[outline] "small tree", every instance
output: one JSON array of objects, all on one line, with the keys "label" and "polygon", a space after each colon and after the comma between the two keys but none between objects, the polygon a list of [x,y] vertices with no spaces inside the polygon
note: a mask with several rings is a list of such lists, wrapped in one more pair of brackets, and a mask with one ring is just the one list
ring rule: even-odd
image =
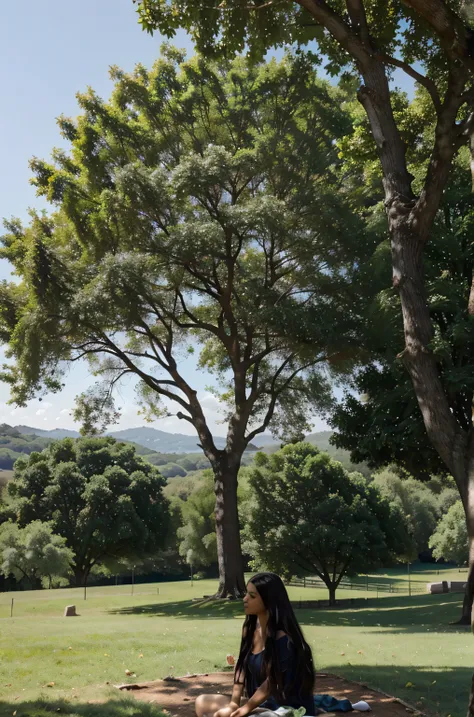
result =
[{"label": "small tree", "polygon": [[66,538],[53,534],[53,524],[36,520],[21,529],[16,523],[8,522],[0,526],[0,570],[7,578],[11,573],[18,580],[25,578],[34,589],[42,578],[48,578],[50,587],[54,578],[65,577],[69,572],[74,559],[71,549],[66,546]]},{"label": "small tree", "polygon": [[112,437],[55,441],[41,453],[32,453],[28,458],[18,459],[15,465],[15,474],[7,489],[10,502],[16,509],[19,527],[37,520],[50,521],[53,531],[64,538],[71,553],[71,567],[77,585],[85,585],[92,566],[119,558],[142,558],[145,553],[155,553],[164,543],[168,521],[168,504],[161,491],[165,482],[156,468],[136,455],[133,445],[117,443]]},{"label": "small tree", "polygon": [[[124,375],[137,376],[144,413],[150,419],[172,414],[192,425],[214,472],[216,530],[220,579],[218,596],[243,594],[244,587],[237,505],[237,477],[243,453],[253,439],[268,428],[281,435],[306,429],[309,415],[328,406],[327,366],[342,365],[357,349],[359,311],[360,265],[373,248],[370,240],[358,241],[360,224],[335,186],[338,158],[335,140],[350,129],[342,105],[343,94],[316,79],[313,62],[301,56],[254,67],[242,58],[212,64],[199,58],[185,63],[182,54],[168,47],[151,72],[139,65],[130,76],[114,67],[115,91],[108,104],[91,91],[78,97],[83,113],[77,122],[61,117],[60,128],[73,147],[71,153],[55,152],[53,164],[33,160],[36,187],[59,209],[52,219],[36,216],[26,230],[18,221],[10,221],[2,255],[13,263],[22,283],[0,286],[0,327],[14,360],[2,377],[11,384],[13,401],[21,404],[43,389],[60,390],[63,364],[87,357],[105,383],[94,393],[83,397],[78,415],[90,432],[106,410],[106,422],[114,418],[111,391]],[[179,361],[200,344],[199,366],[211,372],[227,428],[226,447],[218,450],[192,379],[183,375]]]},{"label": "small tree", "polygon": [[250,484],[254,494],[245,531],[247,539],[246,547],[258,567],[264,566],[281,574],[300,575],[317,575],[328,588],[330,606],[335,604],[336,589],[344,576],[366,571],[406,555],[412,548],[399,511],[390,507],[377,490],[356,474],[350,474],[328,456],[305,442],[287,446],[267,459],[265,463],[251,472]]},{"label": "small tree", "polygon": [[437,560],[442,559],[449,561],[453,561],[459,565],[464,565],[468,562],[469,556],[469,543],[462,502],[459,499],[455,504],[450,507],[446,514],[442,517],[429,541],[429,545],[433,550],[433,555]]}]

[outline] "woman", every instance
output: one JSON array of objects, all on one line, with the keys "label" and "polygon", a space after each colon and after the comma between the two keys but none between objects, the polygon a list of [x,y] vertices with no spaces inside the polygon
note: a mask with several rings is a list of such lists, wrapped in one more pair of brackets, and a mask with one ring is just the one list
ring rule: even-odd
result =
[{"label": "woman", "polygon": [[[239,658],[235,669],[233,689],[230,702],[224,695],[199,695],[195,705],[197,717],[246,717],[251,713],[278,709],[281,705],[298,709],[304,706],[306,715],[316,715],[320,711],[316,706],[313,691],[315,675],[311,649],[305,640],[289,600],[288,594],[279,576],[272,573],[258,573],[247,585],[247,591],[244,597],[244,608],[246,616],[243,627]],[[354,708],[348,700],[321,700],[318,696],[318,703],[325,709],[348,711]],[[247,702],[241,706],[244,690],[248,698]]]}]

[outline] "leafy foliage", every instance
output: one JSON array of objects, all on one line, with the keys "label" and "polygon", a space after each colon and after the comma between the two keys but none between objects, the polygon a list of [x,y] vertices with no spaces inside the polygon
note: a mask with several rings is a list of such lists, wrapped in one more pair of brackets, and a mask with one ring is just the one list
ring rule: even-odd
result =
[{"label": "leafy foliage", "polygon": [[[346,78],[353,77],[356,72],[351,55],[347,51],[348,39],[339,33],[337,41],[313,18],[306,8],[298,2],[276,2],[269,0],[133,0],[137,5],[140,25],[148,32],[158,31],[167,37],[173,37],[178,28],[184,28],[191,34],[198,50],[205,54],[227,56],[248,50],[253,57],[261,58],[269,48],[286,46],[292,44],[301,47],[316,39],[319,52],[329,58],[326,67],[334,75],[344,70]],[[364,4],[365,15],[369,26],[371,39],[383,59],[385,55],[397,56],[409,63],[420,63],[429,67],[436,76],[442,75],[443,48],[437,37],[410,6],[394,2],[382,4],[376,0],[367,0]],[[341,0],[333,0],[329,7],[336,18],[343,17],[348,25],[346,6]],[[462,8],[461,0],[456,0],[449,5],[454,11],[460,12]]]},{"label": "leafy foliage", "polygon": [[459,565],[463,565],[467,564],[469,557],[469,544],[464,509],[460,500],[457,500],[442,517],[429,541],[429,545],[433,550],[433,556],[437,559],[442,559],[455,562]]},{"label": "leafy foliage", "polygon": [[[91,91],[79,97],[83,113],[77,123],[62,117],[60,127],[72,146],[71,154],[54,153],[54,164],[33,160],[37,190],[62,210],[52,218],[35,216],[26,230],[17,222],[9,223],[2,255],[13,263],[23,280],[19,285],[3,285],[4,302],[15,309],[2,314],[14,364],[3,373],[17,402],[24,403],[34,392],[61,388],[61,362],[87,356],[103,382],[94,396],[82,397],[79,413],[87,421],[103,405],[110,417],[110,391],[125,373],[139,377],[139,394],[147,417],[163,415],[178,403],[178,416],[194,424],[206,451],[213,447],[195,392],[179,373],[178,358],[201,343],[200,365],[216,375],[215,389],[237,440],[236,423],[239,414],[238,440],[246,444],[269,424],[278,434],[305,429],[308,412],[329,405],[324,367],[343,365],[357,350],[357,316],[351,291],[363,253],[370,254],[371,247],[357,241],[361,226],[330,184],[337,179],[331,168],[338,162],[334,139],[350,130],[337,91],[315,79],[313,64],[303,57],[251,68],[243,59],[213,64],[198,58],[185,63],[179,52],[167,47],[151,72],[140,66],[130,76],[114,67],[115,92],[107,104]],[[254,431],[241,435],[251,423]]]},{"label": "leafy foliage", "polygon": [[337,463],[308,444],[301,443],[288,446],[265,460],[260,457],[260,466],[251,471],[250,485],[255,497],[249,508],[245,531],[247,539],[245,549],[253,556],[256,567],[265,567],[281,574],[294,575],[318,575],[328,587],[333,602],[337,587],[344,576],[368,570],[406,555],[411,550],[411,543],[399,511],[382,498],[378,490],[356,474],[349,474]]},{"label": "leafy foliage", "polygon": [[206,471],[200,486],[191,493],[187,499],[181,503],[181,526],[177,532],[179,544],[179,553],[187,562],[195,567],[205,567],[217,562],[217,552],[215,518],[215,499],[212,472]]},{"label": "leafy foliage", "polygon": [[8,483],[7,493],[10,504],[16,511],[19,527],[26,526],[36,520],[48,521],[56,533],[64,538],[74,557],[71,566],[78,584],[82,584],[95,564],[122,558],[142,557],[147,553],[155,553],[163,546],[168,523],[167,502],[162,493],[165,481],[154,467],[136,455],[133,447],[115,442],[112,438],[68,439],[53,442],[41,453],[34,453],[27,458],[19,459],[15,465],[15,477]]},{"label": "leafy foliage", "polygon": [[53,523],[44,523],[36,519],[21,529],[17,523],[7,522],[0,526],[0,571],[7,577],[11,574],[19,581],[25,578],[34,588],[39,578],[48,577],[51,585],[52,578],[64,577],[70,572],[70,568],[74,561],[74,557],[71,549],[67,547],[65,538],[53,533]]},{"label": "leafy foliage", "polygon": [[435,530],[440,513],[440,505],[439,501],[430,488],[412,477],[400,475],[388,468],[377,473],[374,478],[373,484],[377,487],[381,494],[391,505],[396,507],[405,522],[408,532],[412,539],[416,553],[420,553],[427,550],[430,537]]}]

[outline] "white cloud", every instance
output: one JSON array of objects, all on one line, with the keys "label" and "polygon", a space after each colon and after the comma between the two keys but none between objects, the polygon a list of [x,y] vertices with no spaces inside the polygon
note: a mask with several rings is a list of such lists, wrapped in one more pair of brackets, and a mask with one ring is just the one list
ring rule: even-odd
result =
[{"label": "white cloud", "polygon": [[47,409],[40,409],[36,411],[36,415],[39,416],[41,416],[45,414]]},{"label": "white cloud", "polygon": [[[67,408],[60,410],[60,416],[65,415],[69,415],[71,411],[71,409]],[[57,418],[56,420],[58,420]]]}]

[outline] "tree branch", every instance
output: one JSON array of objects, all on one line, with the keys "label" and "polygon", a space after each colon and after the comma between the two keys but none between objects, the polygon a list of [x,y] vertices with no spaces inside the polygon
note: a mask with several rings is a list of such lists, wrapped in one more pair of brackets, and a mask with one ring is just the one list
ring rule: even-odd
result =
[{"label": "tree branch", "polygon": [[[272,396],[266,413],[261,425],[246,436],[245,440],[247,444],[252,441],[255,436],[263,432],[269,424],[273,416],[277,400],[283,391],[286,390],[295,377],[302,371],[322,361],[326,360],[326,356],[302,365],[294,371],[292,373],[276,391],[275,385],[278,378],[289,363],[294,358],[295,354],[291,354],[282,364],[275,373],[272,380],[270,388],[267,393]],[[261,395],[262,391],[259,391],[254,401]]]},{"label": "tree branch", "polygon": [[362,65],[366,65],[370,61],[371,57],[370,48],[366,48],[361,40],[339,14],[334,11],[324,0],[296,0],[296,3],[307,10],[316,20],[319,23],[325,27],[342,47],[347,51],[352,58]]},{"label": "tree branch", "polygon": [[464,24],[458,14],[451,10],[443,0],[402,0],[404,4],[415,11],[435,32],[444,47],[447,54],[453,59],[461,59],[472,68],[474,64],[474,57],[472,50],[473,31]]},{"label": "tree branch", "polygon": [[352,29],[358,34],[362,41],[368,48],[372,46],[372,44],[368,28],[366,15],[363,0],[346,0],[346,6],[352,22]]},{"label": "tree branch", "polygon": [[[252,11],[259,11],[282,3],[286,0],[269,0],[260,5],[251,5],[243,6],[239,9],[243,10]],[[218,9],[225,11],[232,11],[235,9],[232,7],[226,7],[226,0],[224,0],[219,4]],[[217,9],[213,6],[202,6],[208,9],[216,10]]]},{"label": "tree branch", "polygon": [[[125,352],[120,349],[107,335],[104,335],[104,340],[109,345],[111,352],[121,359],[126,366],[134,373],[140,377],[147,385],[159,394],[179,403],[185,410],[192,414],[191,406],[184,399],[177,395],[160,387],[155,378],[141,370],[137,365],[132,362]],[[178,384],[178,389],[182,390]]]},{"label": "tree branch", "polygon": [[460,68],[452,62],[448,74],[448,85],[444,100],[439,113],[435,131],[435,139],[424,185],[419,197],[412,211],[412,215],[416,223],[421,241],[428,241],[434,219],[439,207],[452,164],[452,159],[458,148],[458,135],[459,129],[456,124],[456,119],[460,108],[463,103],[463,92],[469,76],[469,71],[467,67]]},{"label": "tree branch", "polygon": [[377,56],[380,60],[386,64],[392,65],[402,70],[426,89],[430,95],[437,113],[441,110],[441,100],[436,85],[434,81],[418,72],[406,62],[399,60],[384,53],[378,53]]}]

